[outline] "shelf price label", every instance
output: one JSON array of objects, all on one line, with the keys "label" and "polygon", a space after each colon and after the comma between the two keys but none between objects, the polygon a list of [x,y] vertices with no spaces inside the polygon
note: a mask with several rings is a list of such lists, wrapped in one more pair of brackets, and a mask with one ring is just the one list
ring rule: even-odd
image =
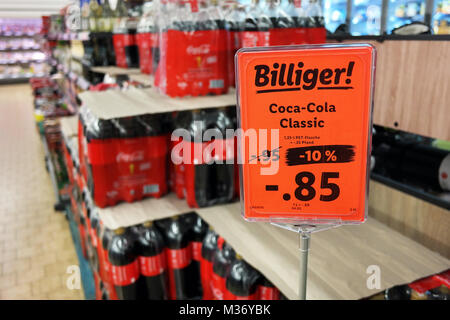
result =
[{"label": "shelf price label", "polygon": [[375,48],[367,44],[335,45],[323,45],[240,49],[236,55],[239,129],[239,162],[241,166],[241,198],[244,219],[296,223],[362,223],[366,218],[372,122],[372,100],[374,80]]}]

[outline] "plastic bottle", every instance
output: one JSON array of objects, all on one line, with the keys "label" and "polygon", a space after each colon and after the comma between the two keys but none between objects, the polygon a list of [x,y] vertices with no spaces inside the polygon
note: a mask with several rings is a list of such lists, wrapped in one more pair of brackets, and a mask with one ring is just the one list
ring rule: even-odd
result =
[{"label": "plastic bottle", "polygon": [[158,229],[154,226],[153,222],[147,222],[137,228],[137,251],[141,275],[139,282],[140,292],[140,298],[144,297],[151,300],[164,300],[168,299],[168,282],[164,239]]},{"label": "plastic bottle", "polygon": [[113,12],[110,5],[109,0],[104,0],[102,6],[101,15],[99,19],[99,31],[104,32],[111,32],[113,28],[113,24],[112,22],[113,16]]},{"label": "plastic bottle", "polygon": [[217,249],[218,236],[212,227],[209,227],[209,229],[205,236],[204,240],[203,240],[201,253],[202,257],[200,264],[201,274],[201,280],[203,291],[203,300],[212,300],[214,297],[212,291],[211,283],[213,268],[213,258],[214,254]]},{"label": "plastic bottle", "polygon": [[195,296],[200,297],[204,296],[201,278],[201,272],[202,250],[202,244],[208,230],[208,225],[201,217],[194,213],[192,215],[193,219],[193,223],[191,227],[191,239],[192,261],[191,265],[192,281],[196,285],[195,292]]},{"label": "plastic bottle", "polygon": [[222,237],[219,237],[218,242],[218,247],[215,254],[213,258],[213,269],[211,282],[212,290],[213,295],[215,300],[224,300],[227,294],[226,291],[226,277],[230,271],[230,267],[235,258],[235,252],[231,246],[226,243]]},{"label": "plastic bottle", "polygon": [[137,33],[136,37],[139,50],[139,63],[141,72],[147,74],[151,74],[153,71],[153,54],[152,45],[154,48],[154,44],[152,44],[153,39],[155,35],[155,24],[154,22],[155,18],[153,10],[153,3],[146,1],[143,6],[143,15],[138,24],[137,29]]},{"label": "plastic bottle", "polygon": [[226,289],[225,300],[254,300],[258,299],[258,282],[260,278],[259,272],[252,267],[246,262],[242,258],[239,254],[236,254],[236,259],[231,265],[229,273],[226,280]]},{"label": "plastic bottle", "polygon": [[280,293],[278,289],[266,278],[263,276],[261,276],[261,280],[259,285],[258,287],[258,291],[259,299],[262,300],[280,300]]},{"label": "plastic bottle", "polygon": [[89,31],[91,32],[95,32],[99,31],[98,26],[98,20],[100,16],[101,12],[98,10],[101,10],[97,0],[91,0],[89,4]]},{"label": "plastic bottle", "polygon": [[112,281],[119,300],[136,300],[138,297],[138,287],[137,283],[140,276],[139,261],[136,255],[135,242],[135,237],[130,231],[124,228],[119,228],[114,231],[114,234],[108,247],[108,257],[111,264],[111,269]]},{"label": "plastic bottle", "polygon": [[[185,148],[191,148],[191,159],[186,154],[183,160],[185,164],[185,180],[186,198],[190,207],[202,207],[211,206],[217,204],[230,202],[234,196],[234,157],[234,137],[230,139],[226,139],[226,129],[233,129],[233,121],[228,117],[226,108],[218,108],[216,109],[195,110],[190,113],[189,129],[191,133],[191,142],[182,141],[188,146]],[[209,141],[203,141],[203,133],[209,129],[216,131],[215,135],[222,138],[213,139],[214,133]],[[202,142],[196,141],[202,136]],[[232,159],[231,163],[227,163],[228,159]]]},{"label": "plastic bottle", "polygon": [[307,39],[308,43],[316,44],[319,43],[324,43],[326,40],[326,30],[324,26],[324,20],[322,12],[322,8],[317,0],[309,0],[307,5],[305,11],[307,18]]},{"label": "plastic bottle", "polygon": [[247,9],[245,21],[242,32],[240,33],[241,37],[241,43],[242,47],[251,47],[266,46],[270,46],[270,30],[273,26],[269,17],[265,15],[260,6],[259,0],[252,0],[251,5]]},{"label": "plastic bottle", "polygon": [[99,230],[100,240],[98,244],[98,251],[100,270],[100,275],[105,287],[108,294],[108,298],[111,300],[117,300],[117,294],[114,286],[112,280],[111,268],[111,264],[108,253],[108,248],[110,244],[114,234],[112,230],[107,228],[100,223],[99,226]]},{"label": "plastic bottle", "polygon": [[170,222],[166,227],[165,237],[167,260],[169,279],[169,295],[172,300],[180,300],[192,298],[194,297],[194,286],[190,280],[189,266],[192,260],[192,255],[190,245],[188,229],[180,223],[179,217],[172,217]]},{"label": "plastic bottle", "polygon": [[242,47],[241,41],[241,37],[240,33],[243,28],[243,26],[245,19],[245,12],[242,7],[235,3],[228,12],[225,18],[225,28],[227,32],[227,72],[229,77],[228,81],[229,81],[230,86],[235,87],[235,69],[234,58],[237,51],[239,49]]}]

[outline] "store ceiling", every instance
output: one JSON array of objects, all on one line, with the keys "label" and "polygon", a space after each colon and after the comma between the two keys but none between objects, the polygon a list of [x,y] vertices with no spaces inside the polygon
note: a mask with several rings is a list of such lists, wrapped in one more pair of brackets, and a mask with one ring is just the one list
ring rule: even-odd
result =
[{"label": "store ceiling", "polygon": [[0,0],[0,18],[10,18],[33,17],[39,17],[43,15],[55,14],[59,12],[59,10],[68,4],[73,3],[79,3],[79,1],[69,0]]}]

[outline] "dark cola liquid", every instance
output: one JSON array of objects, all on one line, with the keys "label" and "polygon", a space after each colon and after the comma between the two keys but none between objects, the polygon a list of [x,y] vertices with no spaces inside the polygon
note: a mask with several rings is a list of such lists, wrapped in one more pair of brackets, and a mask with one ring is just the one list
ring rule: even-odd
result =
[{"label": "dark cola liquid", "polygon": [[259,272],[252,267],[242,259],[237,259],[231,264],[229,273],[226,280],[226,285],[227,293],[225,298],[231,300],[252,300],[258,298],[258,284],[260,280],[260,276]]},{"label": "dark cola liquid", "polygon": [[136,251],[139,258],[139,263],[141,272],[141,276],[138,282],[139,292],[139,299],[160,300],[167,300],[169,295],[168,288],[168,280],[166,266],[165,246],[163,237],[158,229],[153,225],[146,226],[142,225],[134,229],[137,239]]},{"label": "dark cola liquid", "polygon": [[217,249],[216,253],[213,258],[213,266],[212,285],[213,295],[216,300],[224,300],[226,296],[226,278],[230,270],[231,265],[235,258],[235,252],[231,246],[226,243],[224,243],[222,247]]},{"label": "dark cola liquid", "polygon": [[192,261],[190,246],[189,228],[184,225],[179,219],[171,219],[170,223],[162,226],[166,228],[164,235],[166,246],[166,253],[168,270],[170,298],[174,300],[191,299],[195,297],[196,290],[196,286],[191,280],[192,269],[189,267]]},{"label": "dark cola liquid", "polygon": [[[233,198],[234,192],[234,163],[227,164],[223,155],[218,155],[221,157],[222,163],[215,162],[196,164],[193,165],[194,173],[194,190],[187,190],[187,193],[193,192],[195,195],[195,202],[194,206],[203,207],[211,206],[217,204],[230,202]],[[189,127],[191,131],[192,141],[201,133],[203,138],[203,132],[207,130],[212,130],[216,131],[216,136],[226,138],[226,129],[234,129],[233,121],[228,115],[226,109],[214,109],[210,110],[203,110],[191,113],[191,124]],[[192,169],[193,166],[187,166]],[[191,201],[190,205],[194,204]],[[203,141],[204,143],[209,141]]]},{"label": "dark cola liquid", "polygon": [[201,271],[201,280],[203,291],[203,299],[209,300],[213,298],[211,285],[213,262],[213,258],[215,253],[217,249],[218,235],[214,230],[210,229],[206,234],[202,244],[202,250],[201,252],[202,258],[200,267]]},{"label": "dark cola liquid", "polygon": [[192,281],[195,289],[194,296],[197,297],[203,297],[203,291],[201,279],[201,263],[202,257],[201,253],[202,249],[202,244],[206,234],[208,231],[208,224],[196,214],[194,212],[191,216],[193,220],[190,229],[191,246],[192,256],[192,261],[189,267]]},{"label": "dark cola liquid", "polygon": [[[126,45],[125,48],[126,61],[128,68],[139,68],[139,50],[137,45],[135,41],[132,45]],[[136,35],[136,29],[129,29],[128,32],[129,35],[135,37]]]},{"label": "dark cola liquid", "polygon": [[119,300],[134,300],[138,299],[138,291],[139,269],[138,259],[136,255],[135,246],[135,235],[130,230],[126,230],[120,234],[115,233],[112,238],[108,248],[108,255],[111,265],[113,282],[116,293]]}]

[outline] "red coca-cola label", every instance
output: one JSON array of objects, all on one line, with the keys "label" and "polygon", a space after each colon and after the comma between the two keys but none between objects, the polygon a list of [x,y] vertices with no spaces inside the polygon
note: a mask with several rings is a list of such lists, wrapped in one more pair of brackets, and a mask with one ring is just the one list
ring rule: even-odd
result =
[{"label": "red coca-cola label", "polygon": [[152,53],[151,48],[152,34],[150,33],[140,33],[136,35],[139,52],[139,61],[140,69],[142,73],[151,74],[153,68],[152,63]]},{"label": "red coca-cola label", "polygon": [[164,251],[159,254],[155,256],[139,256],[139,262],[140,270],[141,274],[147,277],[150,277],[157,276],[163,273],[166,267],[166,256]]},{"label": "red coca-cola label", "polygon": [[226,279],[221,277],[214,272],[212,272],[211,287],[212,293],[214,297],[215,300],[224,300],[225,298],[226,283]]},{"label": "red coca-cola label", "polygon": [[168,143],[167,136],[158,136],[156,137],[147,137],[124,139],[93,139],[89,142],[88,147],[89,161],[91,165],[91,175],[94,183],[93,198],[96,205],[102,208],[109,205],[113,205],[122,200],[129,202],[135,201],[147,196],[159,197],[167,192],[167,179],[166,179]]},{"label": "red coca-cola label", "polygon": [[97,233],[95,229],[96,228],[92,228],[92,225],[89,230],[90,235],[91,239],[92,246],[95,248],[97,248],[98,244],[98,240]]},{"label": "red coca-cola label", "polygon": [[121,266],[111,265],[111,269],[112,281],[114,285],[119,286],[126,286],[135,283],[138,279],[140,274],[139,263],[138,259],[127,265]]},{"label": "red coca-cola label", "polygon": [[448,271],[443,273],[436,275],[431,276],[414,282],[410,284],[409,283],[409,287],[418,292],[422,294],[423,294],[428,291],[438,287],[442,285],[444,285],[448,288],[450,288],[450,271]]},{"label": "red coca-cola label", "polygon": [[167,261],[167,265],[169,269],[181,269],[186,267],[190,264],[192,259],[191,250],[190,246],[180,249],[166,249]]},{"label": "red coca-cola label", "polygon": [[258,298],[258,293],[257,291],[254,293],[247,296],[239,296],[235,295],[228,290],[226,290],[225,295],[225,300],[257,300]]},{"label": "red coca-cola label", "polygon": [[116,60],[116,65],[119,67],[126,68],[128,67],[126,58],[126,54],[125,47],[129,46],[136,45],[136,36],[133,34],[114,34],[113,37],[113,44],[115,52]]},{"label": "red coca-cola label", "polygon": [[203,291],[203,299],[206,300],[210,300],[214,298],[213,294],[212,293],[212,288],[210,282],[211,282],[212,272],[212,263],[202,257],[202,258],[200,262],[200,268],[201,280]]},{"label": "red coca-cola label", "polygon": [[202,258],[201,254],[202,246],[202,242],[196,241],[191,242],[192,259],[197,261],[200,262]]},{"label": "red coca-cola label", "polygon": [[242,45],[242,47],[250,47],[269,46],[270,44],[270,32],[268,31],[244,31],[240,33],[241,38],[240,42]]},{"label": "red coca-cola label", "polygon": [[269,41],[271,46],[291,45],[302,44],[307,43],[307,28],[276,28],[270,30],[270,39]]},{"label": "red coca-cola label", "polygon": [[[155,77],[155,84],[165,93],[170,96],[183,96],[190,95],[194,96],[210,94],[222,94],[228,91],[227,58],[227,40],[225,30],[207,30],[191,32],[186,32],[175,30],[169,30],[161,35],[161,58],[157,73]],[[183,59],[180,59],[180,52],[183,52]]]},{"label": "red coca-cola label", "polygon": [[323,27],[318,27],[316,28],[307,28],[307,43],[315,44],[319,44],[327,42],[326,41],[326,29]]},{"label": "red coca-cola label", "polygon": [[261,286],[260,285],[258,289],[259,293],[259,299],[262,300],[279,300],[280,296],[279,291],[278,289],[274,287]]},{"label": "red coca-cola label", "polygon": [[198,0],[188,0],[189,4],[190,2],[191,12],[198,12],[199,8],[198,4]]}]

